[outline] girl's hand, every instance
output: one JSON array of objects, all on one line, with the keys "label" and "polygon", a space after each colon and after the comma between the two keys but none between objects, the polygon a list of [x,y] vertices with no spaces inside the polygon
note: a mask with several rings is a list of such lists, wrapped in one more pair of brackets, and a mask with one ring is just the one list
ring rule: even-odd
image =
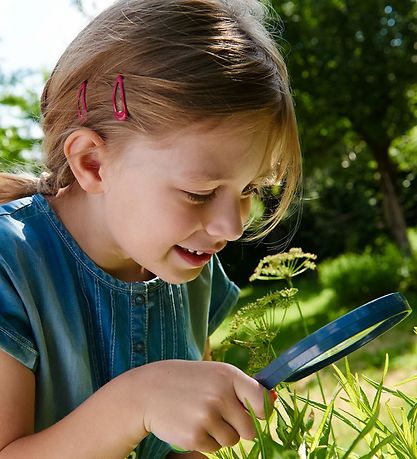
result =
[{"label": "girl's hand", "polygon": [[[139,369],[142,389],[147,391],[142,396],[143,427],[147,432],[151,432],[162,440],[186,450],[213,452],[224,446],[232,446],[242,439],[254,439],[256,432],[253,423],[245,407],[247,400],[258,418],[264,419],[264,387],[237,368],[229,364],[216,362],[204,362],[173,360],[154,362]],[[273,398],[271,394],[269,398],[272,406]]]}]

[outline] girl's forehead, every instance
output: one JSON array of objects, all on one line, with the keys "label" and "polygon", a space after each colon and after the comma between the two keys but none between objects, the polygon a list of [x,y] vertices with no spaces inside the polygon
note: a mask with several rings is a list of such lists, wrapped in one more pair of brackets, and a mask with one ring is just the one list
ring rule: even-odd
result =
[{"label": "girl's forehead", "polygon": [[250,149],[256,142],[258,149],[261,144],[266,143],[270,129],[270,123],[262,122],[253,123],[245,120],[229,119],[198,121],[187,126],[183,126],[167,130],[159,133],[145,134],[139,134],[131,139],[131,144],[141,144],[153,149],[164,150],[171,150],[178,147],[183,148],[186,146],[195,146],[199,145],[199,151],[209,150],[211,146],[216,146],[220,145],[224,148]]},{"label": "girl's forehead", "polygon": [[188,126],[169,130],[163,133],[146,135],[134,134],[128,142],[120,158],[124,164],[122,168],[138,166],[146,168],[150,172],[154,170],[165,171],[169,168],[189,180],[197,182],[214,182],[229,177],[238,175],[240,169],[250,161],[252,170],[256,169],[257,176],[263,175],[265,170],[270,170],[271,166],[270,155],[268,151],[268,125],[259,123],[258,129],[254,129],[254,123],[239,123],[235,120],[212,120],[193,123]]}]

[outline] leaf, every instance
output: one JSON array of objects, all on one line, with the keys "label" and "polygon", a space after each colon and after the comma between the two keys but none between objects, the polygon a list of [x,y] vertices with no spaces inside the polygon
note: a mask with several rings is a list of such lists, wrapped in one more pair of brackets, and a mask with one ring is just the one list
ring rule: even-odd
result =
[{"label": "leaf", "polygon": [[394,387],[397,387],[404,384],[417,380],[417,375],[414,375],[401,381],[395,384]]},{"label": "leaf", "polygon": [[[345,411],[338,409],[334,409],[333,414],[336,417],[346,424],[354,430],[358,432],[360,432],[360,428],[356,425],[352,423],[349,419],[341,414],[340,411]],[[297,398],[304,401],[308,400],[309,405],[320,410],[324,412],[326,409],[328,405],[325,405],[319,402],[309,400],[301,396],[297,395]],[[351,413],[347,413],[354,419],[358,422],[362,422],[362,420]]]},{"label": "leaf", "polygon": [[383,440],[373,447],[371,451],[365,455],[361,456],[360,459],[372,459],[374,458],[376,453],[382,449],[385,445],[391,443],[395,437],[396,435],[393,433],[383,439]]},{"label": "leaf", "polygon": [[[320,440],[319,444],[319,448],[323,446],[323,449],[318,449],[317,453],[316,455],[317,459],[325,459],[327,456],[329,448],[329,436],[331,429],[331,421],[332,417],[333,416],[329,416],[328,422],[325,423],[323,431]],[[331,411],[331,415],[333,414],[333,411]]]},{"label": "leaf", "polygon": [[403,429],[394,416],[388,404],[386,406],[387,412],[392,422],[397,433],[397,442],[392,442],[392,447],[396,449],[397,452],[402,452],[405,454],[410,454],[409,441],[406,434]]},{"label": "leaf", "polygon": [[253,409],[250,404],[248,400],[245,400],[246,406],[249,412],[255,427],[257,435],[257,440],[258,440],[262,459],[268,459],[267,455],[265,440],[262,429],[260,423],[255,414]]},{"label": "leaf", "polygon": [[[391,394],[398,398],[400,398],[406,402],[406,403],[412,407],[416,405],[417,401],[417,397],[412,397],[398,390],[399,389],[394,390],[385,386],[383,386],[383,392]],[[371,385],[376,388],[380,385],[378,383],[365,375],[363,375],[364,380],[365,380]]]},{"label": "leaf", "polygon": [[378,406],[369,420],[365,426],[365,427],[360,433],[354,440],[352,443],[349,448],[343,456],[342,459],[347,459],[350,457],[350,453],[352,452],[354,448],[359,442],[362,439],[369,433],[374,426],[378,417],[379,413],[379,406]]},{"label": "leaf", "polygon": [[319,446],[320,438],[325,428],[326,422],[330,422],[332,417],[333,411],[333,407],[334,403],[337,393],[336,393],[325,411],[321,421],[317,430],[315,434],[312,439],[310,450],[310,452],[312,452]]},{"label": "leaf", "polygon": [[255,442],[254,446],[252,448],[247,457],[247,459],[258,459],[260,450],[260,446],[258,442]]},{"label": "leaf", "polygon": [[[308,402],[306,402],[302,410],[298,412],[296,417],[292,419],[292,428],[284,445],[284,446],[288,448],[292,446],[298,448],[300,445],[303,437],[300,432],[304,426],[304,418],[306,411],[308,407]],[[301,437],[299,442],[295,441],[297,435]]]}]

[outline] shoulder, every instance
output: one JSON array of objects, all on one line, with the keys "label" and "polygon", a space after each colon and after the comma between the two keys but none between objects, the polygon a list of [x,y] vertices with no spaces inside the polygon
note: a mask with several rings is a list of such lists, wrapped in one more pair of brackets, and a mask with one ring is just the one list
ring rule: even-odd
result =
[{"label": "shoulder", "polygon": [[47,239],[48,228],[42,210],[36,203],[33,196],[13,201],[0,205],[0,240],[1,248],[0,259],[6,262],[13,262],[17,260],[25,261],[24,255],[34,254],[38,253],[43,241]]},{"label": "shoulder", "polygon": [[35,203],[35,197],[31,196],[31,197],[24,198],[9,202],[0,205],[0,237],[2,241],[7,237],[14,237],[24,239],[24,231],[26,226],[30,226],[31,222],[42,220],[42,212],[40,207]]},{"label": "shoulder", "polygon": [[0,205],[0,333],[0,347],[30,369],[35,369],[38,355],[35,345],[30,321],[31,311],[29,306],[31,302],[27,298],[32,298],[33,286],[39,287],[39,282],[33,281],[40,268],[40,259],[38,245],[31,234],[38,234],[38,230],[34,232],[30,225],[37,220],[39,211],[33,203],[33,198],[25,198]]},{"label": "shoulder", "polygon": [[0,235],[21,235],[21,229],[24,221],[31,212],[33,212],[33,197],[28,197],[26,198],[20,199],[2,204],[0,207]]}]

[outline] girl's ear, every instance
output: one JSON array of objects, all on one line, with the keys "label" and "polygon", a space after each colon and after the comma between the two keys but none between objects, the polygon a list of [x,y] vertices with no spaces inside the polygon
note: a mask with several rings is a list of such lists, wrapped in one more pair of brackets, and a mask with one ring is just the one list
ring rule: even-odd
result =
[{"label": "girl's ear", "polygon": [[69,135],[64,144],[64,152],[70,167],[76,179],[83,190],[89,193],[98,194],[103,191],[102,183],[102,179],[100,174],[100,170],[102,166],[102,157],[104,142],[102,138],[97,133],[90,129],[82,128],[75,131]]}]

